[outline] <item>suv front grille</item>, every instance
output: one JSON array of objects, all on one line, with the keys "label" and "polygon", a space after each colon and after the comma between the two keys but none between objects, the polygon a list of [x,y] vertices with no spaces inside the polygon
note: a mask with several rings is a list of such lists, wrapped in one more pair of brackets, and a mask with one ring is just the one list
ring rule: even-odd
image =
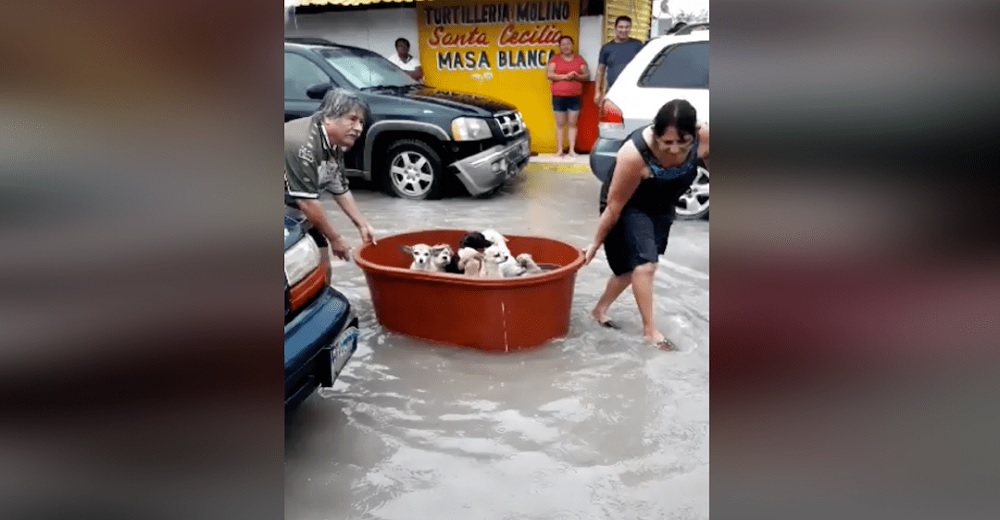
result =
[{"label": "suv front grille", "polygon": [[520,112],[514,112],[512,111],[495,114],[494,120],[495,119],[500,128],[504,138],[510,138],[522,134],[525,129],[524,123]]}]

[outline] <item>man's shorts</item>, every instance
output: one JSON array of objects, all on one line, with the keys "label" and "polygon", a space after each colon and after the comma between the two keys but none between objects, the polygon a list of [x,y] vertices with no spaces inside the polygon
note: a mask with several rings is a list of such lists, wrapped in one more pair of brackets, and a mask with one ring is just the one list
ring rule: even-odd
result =
[{"label": "man's shorts", "polygon": [[581,104],[581,100],[580,96],[552,96],[552,104],[554,112],[579,111]]}]

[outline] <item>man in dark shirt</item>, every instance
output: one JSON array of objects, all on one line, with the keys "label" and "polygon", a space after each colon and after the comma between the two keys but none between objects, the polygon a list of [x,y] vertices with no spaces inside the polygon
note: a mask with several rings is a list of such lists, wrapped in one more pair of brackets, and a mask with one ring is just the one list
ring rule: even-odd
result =
[{"label": "man in dark shirt", "polygon": [[[611,87],[622,71],[641,49],[644,45],[640,40],[630,37],[632,22],[631,18],[627,16],[619,16],[615,23],[615,36],[614,40],[603,45],[599,54],[599,61],[596,73],[594,103],[600,106],[605,94]],[[608,86],[604,88],[605,78]]]},{"label": "man in dark shirt", "polygon": [[285,147],[285,167],[284,178],[286,212],[298,220],[304,216],[313,226],[310,232],[320,248],[325,266],[329,261],[328,245],[336,257],[347,260],[350,248],[328,220],[319,200],[322,192],[328,192],[356,226],[364,243],[375,243],[374,232],[358,208],[349,189],[344,162],[344,152],[355,144],[363,129],[368,108],[367,104],[355,94],[343,89],[331,89],[325,96],[320,108],[314,115],[285,123],[284,131]]}]

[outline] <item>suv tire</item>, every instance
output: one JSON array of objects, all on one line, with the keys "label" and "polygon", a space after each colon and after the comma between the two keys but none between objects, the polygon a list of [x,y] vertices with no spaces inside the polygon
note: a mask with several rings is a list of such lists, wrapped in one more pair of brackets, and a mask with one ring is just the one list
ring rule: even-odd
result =
[{"label": "suv tire", "polygon": [[443,195],[445,183],[444,167],[438,153],[425,142],[413,139],[404,139],[395,142],[387,148],[385,160],[383,182],[388,193],[401,198],[413,200],[428,200],[439,199]]},{"label": "suv tire", "polygon": [[688,220],[707,219],[709,214],[709,171],[703,161],[699,160],[698,167],[698,175],[690,187],[679,199],[677,205],[677,211],[676,215],[679,220]]}]

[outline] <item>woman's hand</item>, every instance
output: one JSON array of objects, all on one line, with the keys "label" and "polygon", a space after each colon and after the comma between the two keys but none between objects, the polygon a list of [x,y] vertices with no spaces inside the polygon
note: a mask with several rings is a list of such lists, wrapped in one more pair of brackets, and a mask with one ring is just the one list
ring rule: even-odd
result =
[{"label": "woman's hand", "polygon": [[595,256],[599,246],[594,244],[589,245],[584,251],[584,265],[588,265],[592,261]]}]

